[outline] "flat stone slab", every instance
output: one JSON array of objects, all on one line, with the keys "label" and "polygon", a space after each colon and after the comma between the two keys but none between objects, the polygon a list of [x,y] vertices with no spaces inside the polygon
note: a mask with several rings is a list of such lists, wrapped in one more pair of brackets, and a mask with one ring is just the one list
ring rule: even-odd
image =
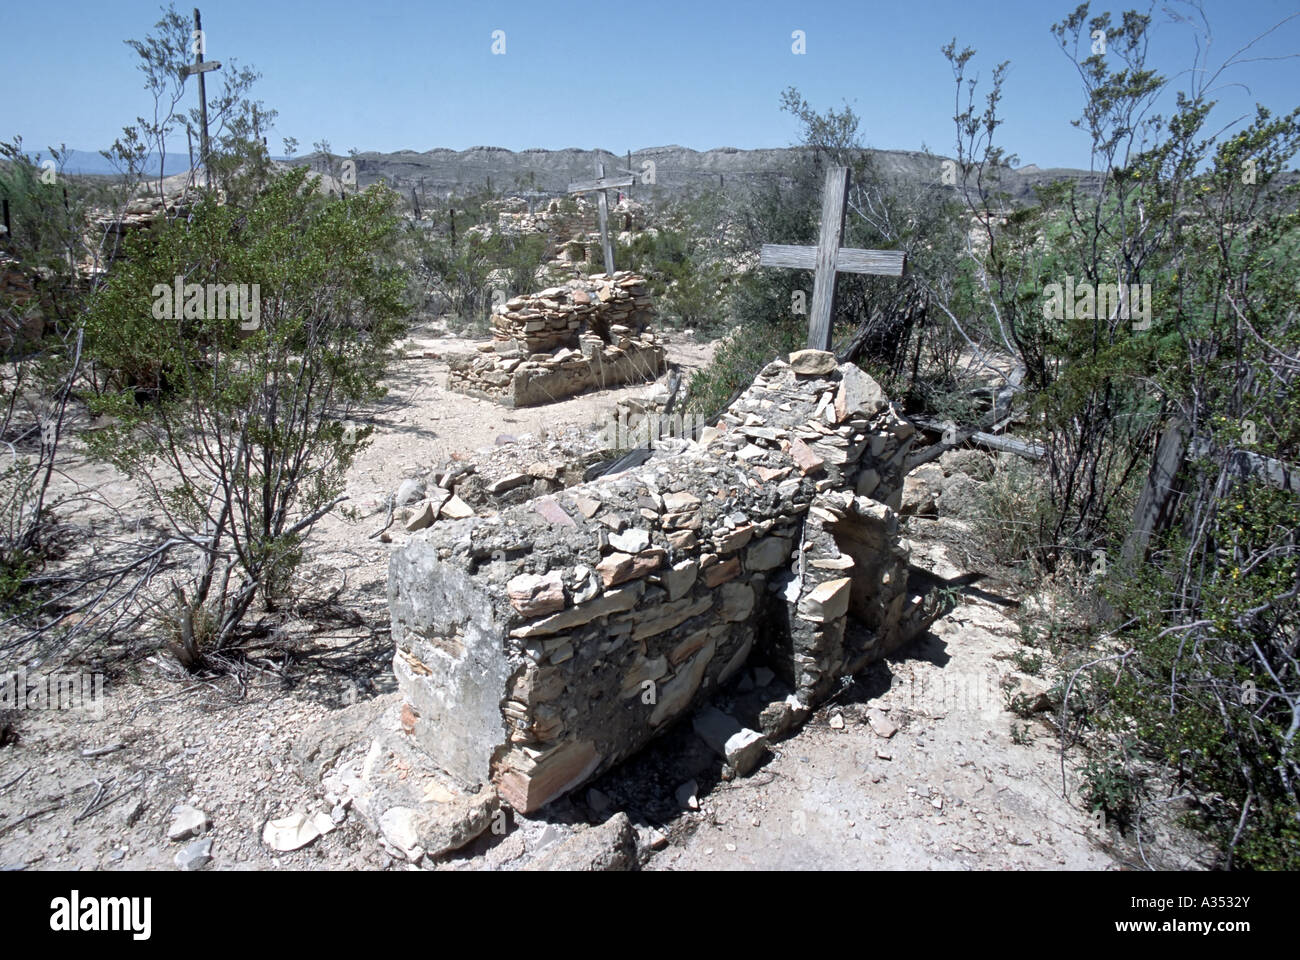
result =
[{"label": "flat stone slab", "polygon": [[767,749],[768,740],[763,734],[745,727],[732,717],[713,707],[698,712],[693,721],[693,730],[708,746],[725,759],[740,776],[747,776],[762,759]]}]

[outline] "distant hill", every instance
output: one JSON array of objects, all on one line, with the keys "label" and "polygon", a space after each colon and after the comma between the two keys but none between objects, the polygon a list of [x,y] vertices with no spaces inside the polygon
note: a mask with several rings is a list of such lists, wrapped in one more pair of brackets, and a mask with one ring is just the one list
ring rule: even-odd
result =
[{"label": "distant hill", "polygon": [[[720,189],[727,192],[765,184],[778,186],[787,180],[802,148],[741,149],[724,147],[703,151],[673,145],[637,150],[629,155],[575,148],[514,150],[482,146],[461,151],[439,148],[421,152],[406,150],[389,153],[367,152],[357,155],[357,181],[363,187],[383,179],[405,193],[415,186],[428,201],[488,187],[505,192],[565,193],[572,182],[593,179],[595,159],[604,161],[608,177],[630,168],[640,179],[628,192],[636,199],[667,198],[697,189]],[[945,158],[914,151],[872,150],[885,176],[939,182]],[[1006,187],[1018,201],[1033,199],[1033,186],[1059,179],[1094,180],[1097,175],[1077,169],[1042,169],[1032,164],[1008,172]],[[111,175],[117,172],[110,162],[94,151],[70,150],[65,170],[71,174]],[[165,173],[170,176],[188,170],[188,155],[168,154]],[[279,161],[321,169],[321,154],[311,154]],[[639,182],[653,162],[654,185]],[[157,161],[152,157],[145,169],[155,176]]]},{"label": "distant hill", "polygon": [[[70,174],[111,175],[119,173],[118,169],[98,152],[68,149],[64,172]],[[165,162],[165,175],[170,176],[188,171],[190,165],[188,155],[183,153],[167,154]],[[144,168],[149,174],[157,176],[158,162],[156,155],[149,155]],[[42,159],[48,158],[48,151],[41,150]]]},{"label": "distant hill", "polygon": [[[421,152],[406,150],[389,153],[367,152],[357,155],[357,179],[362,188],[383,179],[406,194],[414,186],[428,203],[451,194],[463,195],[491,185],[495,191],[555,195],[566,193],[569,183],[593,179],[595,159],[604,161],[607,176],[614,176],[629,168],[640,177],[654,163],[654,185],[637,183],[628,191],[635,200],[667,198],[697,189],[719,189],[729,192],[764,184],[779,185],[786,181],[803,148],[742,149],[723,147],[703,151],[672,145],[639,150],[623,154],[574,148],[554,150],[536,148],[516,152],[504,148],[480,146],[461,151],[439,148]],[[939,183],[945,157],[914,151],[874,150],[872,154],[887,177]],[[1043,169],[1032,163],[1006,172],[1004,187],[1019,203],[1034,200],[1034,187],[1065,179],[1094,184],[1100,175],[1086,170],[1067,168]],[[65,171],[71,174],[112,174],[117,172],[107,160],[93,151],[70,150]],[[180,153],[167,155],[166,173],[170,176],[188,171],[188,156]],[[315,153],[293,158],[274,157],[276,161],[322,169],[321,155]],[[1300,174],[1289,172],[1281,177],[1280,184],[1296,183]],[[156,160],[151,159],[146,169],[156,177]]]},{"label": "distant hill", "polygon": [[[778,185],[787,179],[802,150],[798,147],[748,150],[726,147],[703,151],[672,145],[638,150],[629,155],[573,148],[557,150],[533,149],[516,152],[497,147],[475,147],[462,151],[437,149],[421,152],[407,150],[390,153],[365,152],[357,155],[357,181],[363,187],[382,179],[405,192],[415,186],[426,198],[445,197],[491,186],[496,190],[557,194],[566,192],[570,183],[593,179],[595,159],[603,160],[608,177],[629,169],[639,176],[653,163],[654,185],[636,184],[629,191],[633,198],[667,197],[696,189],[720,189],[727,191],[764,184]],[[939,182],[944,158],[913,151],[872,151],[885,176]],[[1089,181],[1096,176],[1087,171],[1067,169],[1044,170],[1032,165],[1009,173],[1007,187],[1014,198],[1032,199],[1032,186],[1063,178]],[[315,154],[294,158],[294,164],[319,164],[320,156]]]}]

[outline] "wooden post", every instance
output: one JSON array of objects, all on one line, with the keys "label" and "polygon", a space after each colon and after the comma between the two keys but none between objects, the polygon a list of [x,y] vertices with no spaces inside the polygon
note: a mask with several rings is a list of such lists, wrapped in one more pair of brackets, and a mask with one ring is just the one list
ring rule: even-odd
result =
[{"label": "wooden post", "polygon": [[186,68],[187,75],[197,75],[200,106],[201,139],[200,144],[200,162],[203,167],[207,185],[211,183],[208,167],[209,157],[209,141],[205,83],[204,74],[209,71],[222,68],[219,61],[204,61],[205,45],[202,32],[200,12],[198,8],[194,8],[194,37],[196,41],[195,63]]},{"label": "wooden post", "polygon": [[819,236],[816,258],[812,304],[809,316],[809,346],[824,350],[831,349],[834,294],[837,256],[842,243],[849,176],[848,167],[839,167],[828,170],[824,187]]},{"label": "wooden post", "polygon": [[621,178],[606,179],[603,161],[597,159],[594,165],[596,176],[596,181],[581,183],[573,183],[569,185],[569,193],[576,194],[591,192],[597,192],[599,225],[600,229],[606,274],[611,276],[615,270],[612,246],[609,235],[608,224],[608,206],[606,190],[612,187],[630,186],[635,178],[629,176]]},{"label": "wooden post", "polygon": [[[613,251],[608,229],[608,209],[607,192],[602,190],[598,192],[598,217],[606,276],[612,276],[614,269]],[[601,180],[604,176],[604,164],[598,160],[595,165],[596,178]]]},{"label": "wooden post", "polygon": [[1151,537],[1168,523],[1177,477],[1187,453],[1188,444],[1187,427],[1181,418],[1174,416],[1160,439],[1147,480],[1135,507],[1131,529],[1122,547],[1121,562],[1127,570],[1145,560]]},{"label": "wooden post", "polygon": [[903,276],[906,269],[906,256],[902,252],[848,248],[842,247],[849,178],[848,167],[832,167],[827,172],[817,247],[765,244],[761,249],[759,265],[814,270],[814,289],[809,315],[808,348],[829,351],[831,347],[835,280],[837,271],[876,275]]},{"label": "wooden post", "polygon": [[[199,92],[201,124],[201,158],[206,176],[211,177],[208,173],[209,147],[209,136],[206,103],[206,93],[204,72],[199,71],[197,75]],[[194,28],[202,38],[200,12],[198,8],[194,8]],[[195,67],[200,66],[203,61],[203,44],[200,40],[199,48],[196,52]]]},{"label": "wooden post", "polygon": [[449,206],[450,241],[453,248],[455,247],[456,239],[455,214],[454,208]]},{"label": "wooden post", "polygon": [[5,228],[5,234],[7,243],[12,244],[13,240],[10,216],[10,205],[7,193],[0,199],[0,207],[2,207],[3,224]]}]

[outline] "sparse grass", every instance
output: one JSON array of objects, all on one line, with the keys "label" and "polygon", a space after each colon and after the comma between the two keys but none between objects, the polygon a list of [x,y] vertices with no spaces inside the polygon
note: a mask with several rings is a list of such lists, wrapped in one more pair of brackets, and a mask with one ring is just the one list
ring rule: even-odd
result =
[{"label": "sparse grass", "polygon": [[739,329],[720,341],[711,363],[691,378],[685,409],[697,415],[710,416],[718,411],[738,387],[748,384],[766,364],[801,347],[806,332],[797,321],[784,320],[753,328]]},{"label": "sparse grass", "polygon": [[1033,676],[1041,674],[1044,664],[1044,658],[1042,653],[1023,647],[1013,654],[1012,661],[1020,672]]},{"label": "sparse grass", "polygon": [[993,474],[979,489],[977,497],[977,511],[972,521],[976,537],[993,559],[1003,565],[1020,568],[1032,573],[1036,553],[1041,545],[1040,537],[1050,510],[1048,494],[1041,472],[1034,464],[1014,457],[1003,457]]}]

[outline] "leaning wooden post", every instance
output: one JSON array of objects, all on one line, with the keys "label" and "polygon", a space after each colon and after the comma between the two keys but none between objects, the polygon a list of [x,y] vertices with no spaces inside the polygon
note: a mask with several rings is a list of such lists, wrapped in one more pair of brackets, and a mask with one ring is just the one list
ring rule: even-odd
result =
[{"label": "leaning wooden post", "polygon": [[1159,442],[1147,480],[1135,507],[1131,529],[1122,546],[1121,561],[1125,569],[1130,570],[1145,560],[1152,536],[1168,524],[1171,514],[1177,478],[1187,454],[1189,441],[1187,426],[1180,416],[1174,416],[1170,421]]},{"label": "leaning wooden post", "polygon": [[[608,203],[606,191],[602,190],[598,192],[598,214],[606,276],[611,276],[614,272],[614,261],[612,247],[608,229]],[[597,179],[604,179],[604,164],[598,160],[595,165],[595,171]]]}]

